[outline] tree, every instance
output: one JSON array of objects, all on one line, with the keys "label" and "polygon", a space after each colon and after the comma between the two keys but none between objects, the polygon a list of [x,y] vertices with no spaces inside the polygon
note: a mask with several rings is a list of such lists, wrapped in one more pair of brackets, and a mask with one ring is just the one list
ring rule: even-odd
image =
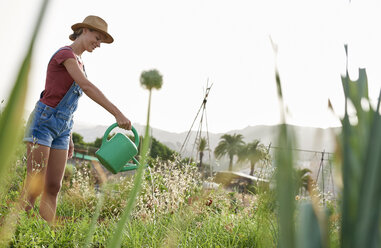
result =
[{"label": "tree", "polygon": [[96,139],[93,144],[94,147],[100,148],[102,144],[103,138],[104,137],[98,138],[100,137],[96,138]]},{"label": "tree", "polygon": [[85,145],[85,143],[83,139],[83,138],[84,137],[79,134],[75,132],[73,132],[72,135],[72,139],[74,144],[81,145]]},{"label": "tree", "polygon": [[226,155],[229,157],[229,171],[232,171],[234,154],[236,156],[241,149],[244,144],[243,137],[241,134],[235,134],[231,135],[227,134],[224,134],[221,138],[221,139],[214,151],[215,157],[220,158]]},{"label": "tree", "polygon": [[255,165],[258,161],[263,160],[269,160],[270,157],[266,148],[263,144],[261,144],[259,140],[254,140],[254,141],[243,146],[242,147],[240,151],[238,153],[238,161],[240,162],[249,161],[251,167],[250,171],[250,175],[253,176],[254,172]]},{"label": "tree", "polygon": [[[103,141],[103,137],[97,137],[94,142],[84,143],[84,145],[92,147],[99,148],[101,147]],[[111,134],[109,134],[107,138],[107,140],[110,140],[114,135],[115,137],[115,133]],[[130,137],[129,137],[130,139],[132,138]]]},{"label": "tree", "polygon": [[306,168],[298,168],[300,169],[295,169],[294,174],[295,172],[296,188],[296,189],[299,194],[304,194],[302,193],[308,191],[309,185],[312,181],[311,174],[312,173],[310,169]]},{"label": "tree", "polygon": [[202,165],[203,165],[202,163],[204,154],[204,150],[205,152],[207,148],[207,141],[205,137],[204,137],[200,138],[200,139],[198,143],[198,149],[200,162],[199,165],[199,169],[202,170]]},{"label": "tree", "polygon": [[175,153],[174,151],[169,148],[165,145],[154,138],[152,138],[152,142],[149,155],[151,156],[149,157],[155,158],[159,157],[160,158],[163,160],[172,160]]}]

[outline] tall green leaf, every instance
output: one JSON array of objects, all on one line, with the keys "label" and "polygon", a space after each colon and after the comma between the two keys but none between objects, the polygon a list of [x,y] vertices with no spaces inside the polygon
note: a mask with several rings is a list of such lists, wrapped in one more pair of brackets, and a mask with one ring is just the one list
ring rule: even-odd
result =
[{"label": "tall green leaf", "polygon": [[103,205],[106,192],[105,193],[106,189],[104,185],[102,187],[102,192],[98,199],[98,201],[95,212],[93,216],[89,225],[89,229],[88,229],[83,247],[88,248],[86,247],[91,247],[91,243],[93,239],[93,235],[95,231],[96,224],[100,214],[101,209]]},{"label": "tall green leaf", "polygon": [[359,69],[359,78],[355,81],[350,80],[348,74],[342,78],[345,95],[348,101],[352,103],[356,111],[357,123],[353,124],[350,123],[347,111],[343,121],[343,126],[342,141],[344,158],[343,163],[343,176],[344,182],[343,205],[342,236],[342,242],[344,247],[379,247],[379,242],[380,204],[381,182],[378,177],[381,173],[381,168],[380,164],[381,160],[381,122],[378,106],[375,111],[370,105],[364,111],[364,103],[369,102],[367,82],[367,77],[365,69]]},{"label": "tall green leaf", "polygon": [[278,146],[283,147],[277,151],[275,155],[276,165],[276,184],[277,198],[279,205],[279,229],[280,235],[279,246],[283,248],[290,248],[295,247],[295,226],[294,222],[295,202],[295,184],[293,178],[293,163],[294,159],[291,150],[294,146],[294,135],[292,130],[285,124],[281,124],[279,127]]},{"label": "tall green leaf", "polygon": [[[39,11],[38,18],[33,31],[31,39],[28,45],[28,49],[21,65],[13,87],[5,108],[0,117],[0,196],[3,193],[5,185],[3,183],[10,165],[20,137],[22,133],[22,117],[24,110],[25,101],[28,85],[28,79],[35,40],[39,31],[49,0],[44,0]],[[10,239],[14,231],[17,219],[19,214],[18,207],[16,207],[4,221],[4,223],[0,231],[0,246],[6,246]]]},{"label": "tall green leaf", "polygon": [[279,229],[280,235],[279,246],[283,248],[291,248],[295,247],[295,226],[294,222],[295,198],[295,189],[293,177],[293,160],[294,162],[292,148],[295,148],[295,137],[292,128],[287,126],[285,118],[283,98],[280,77],[278,72],[276,69],[276,80],[278,92],[278,95],[281,107],[281,118],[283,123],[279,125],[278,146],[282,148],[277,151],[275,155],[276,167],[276,184],[277,198],[279,205]]},{"label": "tall green leaf", "polygon": [[128,201],[121,218],[118,223],[114,234],[108,246],[112,248],[118,247],[116,248],[121,247],[122,240],[123,236],[123,232],[127,222],[130,218],[131,213],[135,205],[136,201],[141,189],[142,181],[143,183],[144,166],[146,162],[150,141],[149,129],[150,121],[151,94],[153,92],[149,89],[149,99],[147,115],[147,120],[144,138],[143,139],[141,155],[140,164],[135,175],[134,181],[134,185],[129,195]]},{"label": "tall green leaf", "polygon": [[35,41],[43,19],[49,0],[44,0],[41,6],[36,24],[35,25],[31,40],[28,45],[28,49],[21,65],[14,85],[4,110],[1,115],[0,120],[0,184],[5,181],[3,180],[6,175],[6,172],[10,165],[11,160],[20,137],[22,129],[22,118],[28,86],[28,80],[34,45]]},{"label": "tall green leaf", "polygon": [[311,203],[306,203],[301,205],[299,217],[299,222],[297,240],[297,244],[299,248],[304,248],[308,247],[311,248],[315,248],[326,247],[322,239],[322,233],[321,229],[319,225],[318,219],[316,214]]}]

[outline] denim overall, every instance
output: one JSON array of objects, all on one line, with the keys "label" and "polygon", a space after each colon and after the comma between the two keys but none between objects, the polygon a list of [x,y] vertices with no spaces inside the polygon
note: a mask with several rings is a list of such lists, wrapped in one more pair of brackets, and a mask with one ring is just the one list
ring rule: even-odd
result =
[{"label": "denim overall", "polygon": [[[70,88],[55,108],[53,108],[43,103],[39,100],[29,118],[25,135],[24,141],[31,142],[50,147],[54,149],[62,149],[67,150],[69,147],[70,135],[73,125],[73,114],[77,108],[79,98],[83,93],[82,89],[74,81]],[[58,51],[65,49],[71,49],[70,48],[60,48],[52,57],[50,61]],[[42,98],[43,93],[42,91],[41,96]]]}]

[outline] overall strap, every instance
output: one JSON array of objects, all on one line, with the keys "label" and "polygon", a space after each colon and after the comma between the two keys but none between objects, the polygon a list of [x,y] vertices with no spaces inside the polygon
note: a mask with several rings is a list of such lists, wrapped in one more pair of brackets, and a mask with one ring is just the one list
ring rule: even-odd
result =
[{"label": "overall strap", "polygon": [[71,48],[67,47],[62,47],[56,51],[51,57],[48,64],[50,63],[53,58],[59,51],[64,50],[73,50]]},{"label": "overall strap", "polygon": [[86,77],[87,79],[87,75],[84,64],[81,66],[83,66],[83,70]]},{"label": "overall strap", "polygon": [[[58,49],[52,56],[49,61],[49,64],[50,62],[57,53],[62,50],[72,50],[71,48],[67,47],[63,47],[59,49]],[[87,77],[87,75],[84,64],[82,64],[83,70],[86,77]],[[83,63],[82,61],[81,63]]]}]

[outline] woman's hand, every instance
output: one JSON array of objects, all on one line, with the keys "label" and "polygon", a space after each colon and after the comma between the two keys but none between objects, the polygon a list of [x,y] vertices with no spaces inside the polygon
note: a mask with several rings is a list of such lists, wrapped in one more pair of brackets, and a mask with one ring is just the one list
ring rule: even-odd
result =
[{"label": "woman's hand", "polygon": [[69,148],[68,153],[68,157],[69,159],[73,157],[74,148],[74,144],[72,139],[72,135],[70,134]]},{"label": "woman's hand", "polygon": [[131,121],[127,118],[121,113],[120,114],[115,116],[116,120],[117,123],[120,128],[122,128],[126,130],[131,130]]}]

